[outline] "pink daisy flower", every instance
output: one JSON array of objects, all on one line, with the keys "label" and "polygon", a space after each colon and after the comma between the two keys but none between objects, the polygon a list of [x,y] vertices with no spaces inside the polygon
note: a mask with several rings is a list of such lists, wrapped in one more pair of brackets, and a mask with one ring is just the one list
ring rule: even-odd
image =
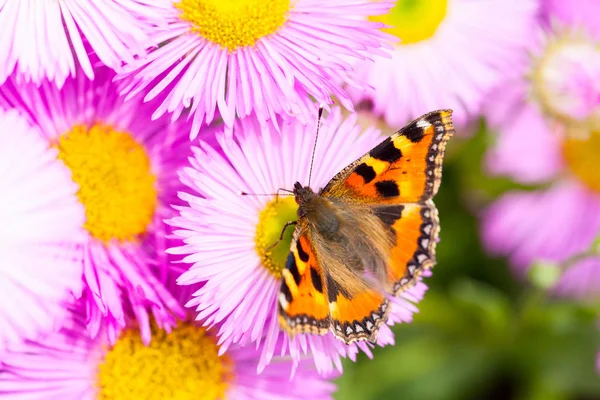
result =
[{"label": "pink daisy flower", "polygon": [[172,215],[170,204],[177,201],[176,192],[179,184],[176,173],[178,167],[184,163],[188,154],[187,127],[180,124],[171,124],[165,118],[151,123],[151,105],[143,104],[139,98],[125,103],[119,97],[113,80],[114,74],[106,68],[95,69],[96,78],[92,81],[80,73],[76,78],[68,78],[61,91],[47,81],[38,88],[32,84],[16,86],[12,80],[0,88],[0,101],[21,109],[40,130],[47,144],[58,149],[57,157],[70,169],[73,181],[79,185],[78,199],[85,208],[86,221],[83,228],[87,231],[83,258],[84,297],[88,315],[87,324],[92,335],[96,335],[102,325],[107,329],[111,342],[116,339],[118,329],[125,326],[125,307],[130,307],[139,321],[141,334],[146,342],[150,340],[149,310],[160,327],[169,327],[175,323],[171,313],[182,315],[183,311],[179,305],[150,272],[154,268],[166,265],[164,220]]},{"label": "pink daisy flower", "polygon": [[64,302],[81,292],[81,281],[82,267],[80,254],[77,248],[83,242],[84,233],[81,228],[84,218],[84,211],[76,197],[77,186],[72,182],[69,170],[56,159],[57,151],[49,148],[37,129],[15,110],[0,109],[0,221],[0,341],[0,354],[7,345],[25,338],[34,339],[40,334],[52,329],[64,314]]},{"label": "pink daisy flower", "polygon": [[490,173],[509,175],[519,182],[528,184],[545,183],[545,188],[528,192],[510,192],[491,205],[483,215],[483,237],[489,249],[495,253],[509,256],[513,264],[521,271],[529,267],[535,260],[562,262],[589,249],[592,243],[600,234],[600,121],[600,41],[587,34],[586,25],[570,26],[556,25],[554,30],[532,40],[529,60],[516,70],[522,74],[506,82],[490,96],[492,100],[487,108],[488,122],[499,134],[494,148],[488,154],[487,163]]},{"label": "pink daisy flower", "polygon": [[69,320],[60,331],[10,348],[0,362],[0,395],[16,399],[42,398],[49,400],[77,399],[82,400],[105,399],[222,399],[331,399],[335,385],[317,374],[308,361],[301,362],[294,380],[289,379],[293,365],[290,360],[280,359],[265,369],[261,375],[256,372],[260,350],[250,347],[231,346],[225,351],[221,350],[215,338],[203,328],[187,320],[181,321],[169,332],[153,328],[153,338],[148,346],[140,340],[139,327],[130,319],[130,325],[120,332],[114,344],[109,343],[102,337],[90,338],[86,331],[85,311],[78,307],[71,311]]},{"label": "pink daisy flower", "polygon": [[129,64],[125,70],[129,79],[125,91],[130,97],[149,87],[145,100],[151,100],[163,92],[168,93],[155,113],[155,117],[171,112],[175,120],[189,107],[189,117],[193,120],[191,136],[195,137],[203,122],[210,123],[218,112],[227,126],[232,126],[236,116],[243,117],[254,114],[262,121],[270,120],[275,123],[277,115],[287,120],[291,117],[312,121],[312,102],[330,103],[333,95],[346,107],[351,109],[352,103],[342,88],[342,82],[351,82],[346,74],[352,69],[347,60],[368,58],[374,54],[381,54],[387,35],[377,31],[383,24],[366,20],[367,16],[385,13],[392,5],[390,0],[373,2],[365,0],[276,0],[266,3],[260,0],[223,2],[190,0],[163,0],[159,3],[164,8],[163,17],[168,27],[154,30],[151,40],[162,44],[146,57]]},{"label": "pink daisy flower", "polygon": [[5,0],[0,2],[0,24],[3,28],[3,33],[0,38],[0,53],[2,57],[0,64],[0,85],[14,72],[18,81],[33,82],[39,86],[46,77],[61,87],[69,76],[75,76],[78,65],[90,79],[95,75],[89,53],[93,52],[103,64],[115,70],[121,67],[123,62],[132,62],[135,55],[142,55],[151,44],[146,31],[155,24],[160,24],[159,14],[152,8],[153,0],[83,0],[79,1]]},{"label": "pink daisy flower", "polygon": [[600,13],[598,13],[598,4],[597,0],[579,0],[575,3],[567,2],[560,0],[541,0],[542,11],[542,15],[547,22],[552,23],[556,22],[572,26],[585,26],[589,33],[594,34],[597,38],[600,34]]},{"label": "pink daisy flower", "polygon": [[349,89],[355,104],[360,103],[385,120],[390,126],[397,127],[431,110],[452,107],[455,123],[464,124],[469,116],[476,116],[479,112],[487,91],[512,69],[514,62],[524,53],[523,38],[529,36],[531,27],[536,24],[537,1],[467,0],[399,1],[388,14],[370,19],[383,22],[390,28],[384,30],[401,40],[395,44],[391,58],[377,57],[375,62],[358,63],[353,78],[368,85],[367,90]]},{"label": "pink daisy flower", "polygon": [[[271,361],[278,340],[283,334],[284,342],[280,355],[290,354],[296,363],[307,354],[314,359],[317,369],[328,374],[335,367],[341,371],[341,357],[354,358],[359,349],[370,355],[371,344],[362,342],[348,346],[329,333],[325,336],[297,335],[292,339],[282,333],[277,316],[277,299],[281,284],[281,275],[290,247],[291,229],[283,242],[273,249],[269,248],[279,237],[283,224],[296,218],[296,203],[292,197],[259,196],[240,196],[241,191],[253,193],[275,193],[280,188],[291,188],[296,180],[307,181],[315,135],[306,134],[307,127],[298,122],[282,125],[282,135],[272,129],[260,128],[254,119],[245,119],[235,125],[236,141],[226,134],[217,135],[219,151],[203,142],[195,150],[190,166],[180,171],[180,178],[192,193],[182,193],[180,197],[190,205],[178,208],[181,215],[169,222],[177,228],[174,232],[185,244],[167,251],[179,255],[186,255],[183,262],[193,264],[178,280],[178,284],[204,283],[187,306],[196,307],[198,319],[204,321],[205,326],[217,328],[222,351],[236,343],[243,345],[264,340],[260,365],[261,369]],[[312,178],[313,188],[323,187],[336,173],[382,141],[379,131],[371,128],[360,134],[355,114],[343,121],[338,108],[321,125]],[[425,284],[420,283],[401,297],[393,298],[389,324],[409,321],[417,310],[413,303],[421,299],[426,289]],[[393,344],[393,334],[385,324],[378,333],[378,345]]]}]

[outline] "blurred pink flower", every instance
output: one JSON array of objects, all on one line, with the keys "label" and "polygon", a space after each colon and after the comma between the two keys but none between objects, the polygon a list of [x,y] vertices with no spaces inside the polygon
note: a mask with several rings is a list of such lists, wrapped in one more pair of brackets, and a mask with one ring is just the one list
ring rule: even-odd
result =
[{"label": "blurred pink flower", "polygon": [[0,357],[6,345],[16,343],[25,338],[34,339],[52,329],[65,316],[63,303],[70,300],[81,292],[82,286],[81,277],[82,271],[81,254],[78,250],[85,237],[82,228],[84,212],[76,197],[77,186],[72,182],[69,170],[56,159],[57,149],[50,149],[36,127],[32,127],[16,110],[5,110],[0,108],[0,210],[0,294]]},{"label": "blurred pink flower", "polygon": [[[359,349],[370,355],[371,344],[362,342],[348,346],[329,333],[325,336],[298,335],[291,339],[281,331],[277,315],[277,298],[281,284],[280,275],[290,248],[291,233],[272,251],[266,252],[264,243],[271,244],[277,239],[285,222],[296,218],[296,204],[292,197],[281,197],[276,202],[274,196],[240,196],[241,191],[252,193],[274,193],[280,188],[291,188],[296,181],[307,182],[314,138],[301,123],[283,124],[281,135],[273,129],[260,128],[254,119],[249,118],[235,123],[236,140],[225,134],[216,136],[223,156],[214,148],[202,142],[194,149],[195,157],[190,160],[191,166],[182,169],[179,176],[190,192],[180,195],[190,205],[178,208],[181,216],[171,219],[175,234],[186,244],[167,251],[176,255],[185,255],[183,262],[191,264],[188,271],[182,274],[177,283],[185,285],[204,282],[187,306],[197,307],[198,319],[204,321],[205,326],[217,328],[222,351],[235,343],[242,345],[265,341],[259,367],[263,368],[272,360],[278,338],[285,337],[281,355],[290,354],[295,363],[308,355],[314,359],[317,369],[323,373],[330,373],[334,366],[341,371],[341,357],[354,358]],[[313,188],[323,187],[335,174],[381,141],[380,132],[371,128],[361,134],[354,115],[342,121],[340,109],[335,108],[333,114],[324,120],[320,131],[312,179]],[[398,298],[393,298],[389,324],[410,321],[417,310],[413,303],[421,299],[427,287],[422,282]],[[393,344],[393,334],[385,324],[380,330],[377,345]]]},{"label": "blurred pink flower", "polygon": [[553,290],[558,295],[566,297],[586,300],[587,299],[596,299],[600,298],[600,256],[590,256],[588,257],[583,257],[575,262],[566,269],[560,280]]},{"label": "blurred pink flower", "polygon": [[409,121],[431,110],[443,108],[453,108],[453,118],[457,124],[464,125],[468,118],[478,115],[487,92],[512,70],[515,62],[526,54],[523,38],[529,37],[536,23],[537,0],[516,1],[494,0],[436,0],[432,1],[398,1],[396,6],[386,16],[371,18],[393,27],[386,30],[400,39],[400,43],[395,45],[391,58],[378,57],[374,63],[359,63],[353,76],[357,82],[365,82],[371,87],[364,91],[357,89],[350,89],[355,104],[362,103],[379,115],[391,126],[399,128]]},{"label": "blurred pink flower", "polygon": [[[293,366],[291,360],[279,359],[260,374],[256,372],[260,351],[253,346],[245,347],[231,346],[225,351],[220,351],[217,340],[203,328],[187,320],[178,321],[177,326],[167,332],[153,328],[153,338],[149,345],[142,343],[133,315],[128,314],[128,326],[120,331],[114,344],[108,343],[102,335],[91,339],[86,331],[86,313],[80,305],[69,310],[69,319],[60,331],[9,349],[0,361],[0,397],[58,400],[70,399],[87,400],[114,398],[143,399],[190,399],[203,398],[252,399],[261,400],[266,398],[289,399],[331,399],[335,385],[319,375],[307,360],[301,362],[294,380],[289,379]],[[171,292],[181,301],[181,293]]]},{"label": "blurred pink flower", "polygon": [[506,194],[489,207],[483,216],[483,237],[488,248],[495,253],[509,256],[512,262],[521,272],[537,260],[561,262],[589,249],[592,243],[600,234],[600,120],[600,42],[588,35],[584,26],[567,26],[559,23],[550,31],[543,32],[531,40],[529,61],[515,67],[517,74],[491,94],[486,113],[490,127],[499,133],[495,145],[488,153],[486,162],[489,173],[509,175],[516,181],[527,184],[546,184],[545,188],[532,191],[515,191]]},{"label": "blurred pink flower", "polygon": [[171,313],[182,316],[183,310],[151,272],[156,268],[164,268],[168,261],[164,250],[167,245],[164,220],[175,214],[169,204],[178,202],[176,193],[180,184],[176,174],[177,168],[184,163],[189,153],[188,128],[185,124],[173,124],[165,118],[151,122],[152,104],[144,104],[139,97],[126,103],[118,95],[113,72],[103,66],[95,70],[96,79],[91,81],[80,72],[76,78],[68,78],[61,91],[53,83],[45,82],[38,88],[33,84],[17,85],[11,79],[0,88],[0,102],[23,111],[41,132],[47,144],[58,149],[58,156],[70,169],[75,182],[79,184],[78,198],[85,207],[86,217],[84,226],[87,231],[83,259],[84,298],[86,303],[87,326],[94,337],[102,326],[107,329],[111,341],[116,340],[118,329],[125,326],[125,311],[130,308],[138,319],[142,336],[146,342],[150,340],[149,310],[159,327],[170,327],[176,322]]},{"label": "blurred pink flower", "polygon": [[176,119],[189,107],[189,118],[193,120],[191,136],[195,138],[201,125],[212,121],[218,113],[227,126],[232,126],[236,116],[243,117],[254,114],[262,121],[270,120],[275,123],[278,116],[288,120],[292,117],[310,121],[313,101],[330,104],[334,95],[346,108],[352,108],[352,103],[341,86],[351,68],[348,60],[369,58],[374,54],[381,54],[388,37],[377,30],[382,24],[364,20],[367,16],[385,13],[392,5],[390,0],[372,2],[365,0],[346,1],[338,0],[321,1],[317,0],[276,0],[268,3],[258,0],[244,2],[210,2],[160,0],[159,5],[165,8],[162,17],[169,26],[153,31],[152,41],[163,44],[146,57],[138,59],[126,67],[127,84],[124,91],[130,97],[149,87],[145,100],[151,100],[163,92],[168,93],[155,113],[154,118],[168,112],[173,113],[172,120]]},{"label": "blurred pink flower", "polygon": [[553,24],[557,23],[575,27],[584,26],[595,38],[600,38],[600,14],[598,11],[598,0],[578,0],[575,2],[560,0],[542,0],[541,3],[542,16],[548,23]]},{"label": "blurred pink flower", "polygon": [[14,72],[17,82],[33,82],[39,86],[46,77],[61,87],[69,76],[75,76],[78,66],[91,79],[94,75],[92,64],[88,53],[93,52],[103,64],[115,70],[121,67],[123,62],[133,62],[134,56],[144,54],[146,48],[152,44],[146,32],[155,24],[160,24],[159,14],[153,6],[154,0],[67,0],[55,1],[33,0],[5,0],[0,3],[0,24],[3,30],[0,36],[0,85]]}]

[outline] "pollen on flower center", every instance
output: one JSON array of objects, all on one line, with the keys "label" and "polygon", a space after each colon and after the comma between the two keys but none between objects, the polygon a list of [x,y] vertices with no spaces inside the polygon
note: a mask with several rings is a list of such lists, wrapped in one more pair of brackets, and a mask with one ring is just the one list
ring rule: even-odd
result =
[{"label": "pollen on flower center", "polygon": [[232,52],[239,47],[252,46],[261,38],[274,33],[284,25],[291,6],[290,0],[197,0],[182,0],[174,6],[181,11],[180,18],[193,24],[193,31],[209,41],[218,44]]},{"label": "pollen on flower center", "polygon": [[[600,97],[600,43],[596,43],[583,37],[579,37],[572,34],[566,34],[547,43],[543,53],[536,61],[532,70],[532,90],[534,97],[546,112],[553,117],[567,124],[584,126],[590,129],[600,129],[600,109],[598,101]],[[585,60],[584,64],[580,60]]]},{"label": "pollen on flower center", "polygon": [[143,344],[139,331],[133,329],[125,330],[112,348],[108,351],[98,369],[98,390],[100,399],[121,400],[141,399],[154,400],[170,399],[191,400],[210,400],[224,398],[228,383],[231,379],[232,371],[232,362],[225,356],[219,357],[217,343],[213,337],[206,335],[206,330],[191,323],[182,323],[168,335],[164,330],[153,329],[152,340],[148,346]]},{"label": "pollen on flower center", "polygon": [[426,40],[432,37],[447,14],[448,0],[398,0],[394,8],[391,9],[388,14],[369,17],[373,21],[382,22],[392,27],[383,30],[401,39],[400,45],[411,44]]},{"label": "pollen on flower center", "polygon": [[155,186],[155,177],[151,171],[150,161],[144,148],[128,133],[115,131],[109,126],[98,124],[88,129],[86,126],[76,126],[69,132],[62,135],[58,140],[59,157],[71,170],[73,180],[79,185],[78,198],[85,207],[86,215],[85,227],[92,236],[105,242],[113,239],[122,240],[133,240],[139,235],[145,233],[153,217],[157,201],[157,192]]},{"label": "pollen on flower center", "polygon": [[290,249],[290,245],[294,227],[292,226],[287,228],[282,240],[275,246],[273,246],[279,239],[283,228],[288,221],[297,221],[297,205],[295,201],[292,197],[281,198],[270,201],[261,212],[256,229],[255,243],[257,252],[262,262],[262,265],[273,274],[276,278],[280,278],[285,265],[286,259]]},{"label": "pollen on flower center", "polygon": [[592,190],[600,192],[600,132],[592,132],[589,137],[584,139],[580,138],[568,138],[563,144],[563,153],[568,166],[572,173],[576,176],[587,186]]}]

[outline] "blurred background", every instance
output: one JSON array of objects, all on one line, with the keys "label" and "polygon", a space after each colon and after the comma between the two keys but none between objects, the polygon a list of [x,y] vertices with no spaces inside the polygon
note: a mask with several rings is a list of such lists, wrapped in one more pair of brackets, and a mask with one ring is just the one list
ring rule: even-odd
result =
[{"label": "blurred background", "polygon": [[507,179],[483,176],[482,159],[486,149],[494,139],[494,133],[481,122],[475,135],[468,140],[457,138],[451,140],[444,166],[442,186],[435,200],[440,213],[441,235],[433,276],[425,280],[429,288],[412,323],[395,325],[396,346],[375,349],[373,361],[362,355],[357,362],[345,361],[343,376],[338,380],[339,388],[336,399],[387,399],[420,400],[491,399],[574,400],[600,399],[600,378],[596,369],[596,352],[600,347],[597,319],[598,308],[586,302],[576,302],[554,297],[529,278],[517,278],[504,259],[488,257],[482,246],[477,214],[494,198],[518,186]]}]

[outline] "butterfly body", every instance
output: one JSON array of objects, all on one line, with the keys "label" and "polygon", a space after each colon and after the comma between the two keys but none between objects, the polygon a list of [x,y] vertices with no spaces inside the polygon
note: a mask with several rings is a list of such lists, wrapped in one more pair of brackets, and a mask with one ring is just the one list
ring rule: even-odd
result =
[{"label": "butterfly body", "polygon": [[280,323],[290,334],[305,333],[324,334],[331,330],[336,337],[348,343],[358,340],[375,341],[380,327],[386,321],[389,310],[389,296],[396,296],[414,285],[421,273],[435,263],[434,254],[439,228],[436,209],[431,199],[439,186],[441,175],[441,165],[446,143],[453,131],[449,111],[442,110],[430,113],[414,121],[341,171],[318,193],[296,181],[293,191],[298,207],[298,218],[285,268],[279,298]]}]

